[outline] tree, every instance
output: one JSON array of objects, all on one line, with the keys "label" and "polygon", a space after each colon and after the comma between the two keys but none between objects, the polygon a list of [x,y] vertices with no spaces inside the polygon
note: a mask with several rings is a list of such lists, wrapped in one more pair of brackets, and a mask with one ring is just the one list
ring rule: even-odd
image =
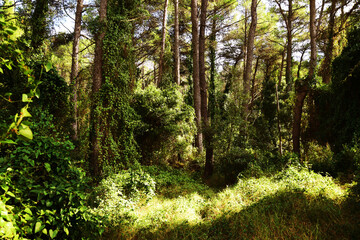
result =
[{"label": "tree", "polygon": [[[107,5],[108,4],[107,0],[101,0],[100,3],[99,14],[99,18],[100,28],[95,36],[95,47],[94,68],[93,73],[92,96],[95,97],[98,93],[102,85],[103,81],[103,42],[105,35],[106,31],[106,27],[105,23],[106,21]],[[97,123],[99,122],[98,119],[95,119],[95,112],[94,114],[95,106],[95,100],[91,109],[92,110],[91,119],[92,127],[91,138],[91,142],[90,169],[94,177],[95,176],[99,176],[100,174],[99,158],[100,152],[99,138],[99,134],[101,131]]]},{"label": "tree", "polygon": [[311,49],[309,69],[308,75],[305,79],[304,82],[298,81],[295,89],[296,93],[296,96],[294,110],[293,129],[292,133],[293,145],[293,152],[300,155],[300,142],[301,124],[302,112],[304,101],[309,90],[309,86],[310,82],[314,79],[315,75],[316,61],[317,56],[316,43],[316,5],[315,0],[310,0],[310,19],[309,23],[310,35],[310,43]]},{"label": "tree", "polygon": [[73,115],[74,113],[73,130],[73,140],[77,140],[78,138],[78,130],[77,101],[78,81],[77,81],[79,70],[79,65],[78,60],[79,56],[79,48],[81,29],[81,25],[83,6],[83,0],[77,0],[77,5],[75,17],[74,36],[73,46],[72,59],[72,64],[71,69],[70,80],[73,86],[73,102],[74,108]]},{"label": "tree", "polygon": [[47,32],[47,16],[49,8],[48,7],[48,0],[36,0],[35,4],[35,8],[31,16],[31,21],[30,19],[32,31],[31,34],[31,46],[32,46],[34,50],[38,50],[40,45],[41,45],[43,40],[46,38]]},{"label": "tree", "polygon": [[180,76],[180,55],[179,36],[179,0],[173,0],[174,4],[175,11],[174,34],[174,56],[175,68],[174,66],[175,75],[174,73],[175,79],[175,83],[178,85],[180,85],[181,81]]},{"label": "tree", "polygon": [[192,33],[192,37],[193,59],[193,83],[194,89],[193,87],[194,104],[196,119],[196,123],[198,131],[196,136],[195,143],[196,147],[198,148],[199,152],[203,152],[203,136],[201,128],[202,121],[201,110],[201,94],[200,90],[199,67],[199,40],[198,25],[198,21],[197,0],[191,0],[191,11]]},{"label": "tree", "polygon": [[166,38],[167,14],[168,4],[168,0],[165,0],[164,7],[163,15],[162,28],[162,35],[161,46],[159,64],[159,74],[157,82],[157,85],[159,85],[162,81],[164,65],[164,54],[165,50]]},{"label": "tree", "polygon": [[[250,81],[252,69],[253,56],[254,50],[254,45],[255,35],[257,23],[257,2],[256,0],[252,0],[251,7],[251,21],[249,30],[249,34],[246,46],[246,58],[244,74],[243,83],[244,81],[244,92],[247,97],[250,92]],[[250,111],[249,107],[250,107],[248,103],[246,103],[245,106],[245,110],[246,114]]]}]

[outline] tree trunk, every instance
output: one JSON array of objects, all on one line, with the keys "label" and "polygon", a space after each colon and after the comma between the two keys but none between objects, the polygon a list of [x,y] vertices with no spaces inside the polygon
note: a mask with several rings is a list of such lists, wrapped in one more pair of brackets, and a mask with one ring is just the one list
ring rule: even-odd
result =
[{"label": "tree trunk", "polygon": [[276,95],[277,113],[277,126],[279,137],[279,152],[282,157],[283,152],[282,145],[281,124],[280,126],[280,112],[279,95],[279,90],[281,87],[282,75],[284,63],[285,53],[285,48],[282,52],[282,57],[280,69],[278,81],[276,85]]},{"label": "tree trunk", "polygon": [[[106,20],[107,0],[100,0],[99,19],[101,27],[95,36],[95,52],[94,63],[93,76],[92,95],[93,99],[99,91],[101,87],[103,80],[103,73],[102,69],[103,65],[103,40],[105,36],[106,27],[105,24]],[[99,157],[100,149],[98,135],[99,127],[98,122],[99,124],[99,119],[95,119],[95,115],[94,111],[96,106],[94,101],[91,111],[91,122],[92,124],[91,141],[90,170],[93,176],[98,177],[100,174]]]},{"label": "tree trunk", "polygon": [[251,99],[249,107],[250,112],[252,112],[252,108],[254,103],[255,97],[255,93],[256,77],[257,73],[259,64],[259,61],[260,57],[257,57],[256,61],[255,68],[251,83],[251,91],[250,95]]},{"label": "tree trunk", "polygon": [[47,14],[49,10],[48,5],[48,0],[36,0],[35,4],[35,8],[33,13],[31,17],[31,26],[32,30],[31,41],[31,46],[35,49],[33,50],[38,51],[40,46],[45,38],[46,38],[47,32],[47,19],[46,21]]},{"label": "tree trunk", "polygon": [[197,0],[191,0],[191,12],[192,30],[192,34],[193,56],[193,74],[194,96],[194,104],[196,120],[197,130],[198,130],[195,141],[195,144],[199,151],[199,152],[203,152],[203,137],[201,127],[201,120],[202,122],[201,113],[201,95],[200,90],[199,67],[199,38],[197,10]]},{"label": "tree trunk", "polygon": [[159,63],[159,73],[157,85],[159,86],[162,81],[163,74],[164,68],[164,56],[166,41],[166,26],[167,16],[168,0],[165,0],[164,7],[163,19],[162,26],[162,34],[161,49]]},{"label": "tree trunk", "polygon": [[293,152],[298,154],[300,157],[300,142],[301,124],[302,112],[304,101],[308,91],[307,87],[303,85],[303,86],[296,87],[296,97],[294,109],[293,130],[292,136],[293,140]]},{"label": "tree trunk", "polygon": [[211,120],[213,120],[215,116],[215,83],[216,65],[215,67],[216,61],[216,18],[213,18],[212,23],[212,31],[210,37],[210,52],[209,56],[210,60],[210,86],[209,90],[208,113],[208,119],[209,125],[206,134],[207,134],[206,139],[207,144],[206,145],[206,162],[204,176],[206,178],[210,177],[213,173],[214,150],[213,143],[213,136],[214,134],[211,128]]},{"label": "tree trunk", "polygon": [[293,14],[292,5],[292,0],[289,0],[287,24],[287,48],[286,67],[286,78],[287,90],[291,90],[292,86],[292,18]]},{"label": "tree trunk", "polygon": [[316,61],[317,56],[316,41],[317,34],[316,31],[316,25],[315,27],[316,21],[316,0],[310,0],[310,39],[311,53],[310,58],[309,75],[308,79],[309,81],[313,79],[315,76],[315,70],[317,62]]},{"label": "tree trunk", "polygon": [[178,86],[181,82],[180,77],[180,53],[179,34],[179,0],[174,0],[175,15],[174,32],[174,51],[175,69],[175,75],[174,73],[175,78],[175,82]]},{"label": "tree trunk", "polygon": [[298,67],[297,76],[298,79],[300,79],[301,75],[301,73],[300,75],[303,59],[304,55],[306,51],[306,48],[304,48],[301,55]]},{"label": "tree trunk", "polygon": [[334,38],[335,18],[336,2],[337,1],[333,0],[331,2],[330,12],[330,16],[328,28],[328,43],[325,52],[325,57],[323,63],[322,78],[324,83],[329,84],[331,80],[331,65],[333,58]]},{"label": "tree trunk", "polygon": [[315,24],[316,10],[315,0],[310,0],[310,40],[311,48],[310,63],[308,76],[303,83],[299,83],[296,87],[296,97],[294,109],[293,132],[293,152],[298,154],[300,157],[300,143],[301,125],[302,111],[305,98],[309,90],[308,88],[309,82],[313,79],[315,75],[316,61],[317,52],[316,51],[316,28]]},{"label": "tree trunk", "polygon": [[213,171],[213,149],[210,147],[211,143],[211,135],[209,134],[209,130],[210,125],[208,115],[208,103],[207,86],[206,77],[205,54],[205,43],[206,35],[205,37],[206,20],[208,0],[202,0],[201,3],[200,26],[199,47],[199,72],[200,76],[201,98],[201,112],[203,127],[203,134],[205,142],[206,152],[206,157],[204,173],[204,178],[208,178],[212,175]]},{"label": "tree trunk", "polygon": [[83,6],[83,0],[77,0],[77,5],[75,17],[74,38],[73,44],[72,61],[70,80],[73,86],[73,107],[74,107],[73,111],[74,121],[72,125],[73,130],[73,134],[72,139],[77,142],[78,136],[78,127],[77,106],[77,100],[78,80],[77,80],[79,69],[78,59],[79,57],[79,45],[81,30],[81,25]]},{"label": "tree trunk", "polygon": [[[250,26],[248,39],[247,44],[247,48],[246,59],[244,75],[244,92],[247,97],[250,93],[250,80],[252,68],[253,55],[254,49],[254,45],[255,35],[257,23],[257,0],[252,0],[251,9],[251,22]],[[249,112],[249,108],[248,99],[246,99],[245,108],[245,112],[247,113]]]}]

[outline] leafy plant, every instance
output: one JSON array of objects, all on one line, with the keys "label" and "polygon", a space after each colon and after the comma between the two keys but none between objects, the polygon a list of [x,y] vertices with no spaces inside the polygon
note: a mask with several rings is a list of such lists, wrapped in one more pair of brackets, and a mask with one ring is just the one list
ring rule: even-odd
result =
[{"label": "leafy plant", "polygon": [[192,149],[191,144],[195,129],[194,122],[194,115],[192,107],[184,103],[184,98],[180,91],[174,86],[163,89],[156,88],[153,84],[144,89],[138,89],[136,92],[133,105],[138,115],[140,115],[143,123],[142,127],[137,132],[136,139],[142,150],[143,164],[157,163],[161,163],[169,160],[178,159],[178,155],[184,158],[192,153]]},{"label": "leafy plant", "polygon": [[98,236],[102,231],[100,218],[96,218],[88,211],[87,202],[87,192],[89,188],[84,172],[72,163],[69,155],[74,146],[68,141],[59,141],[55,136],[51,137],[35,134],[33,141],[29,142],[18,140],[16,147],[8,147],[0,157],[0,177],[1,181],[0,196],[0,207],[6,210],[1,214],[0,223],[6,229],[1,233],[3,237],[10,238],[15,235],[20,238],[41,239],[47,238],[76,239]]}]

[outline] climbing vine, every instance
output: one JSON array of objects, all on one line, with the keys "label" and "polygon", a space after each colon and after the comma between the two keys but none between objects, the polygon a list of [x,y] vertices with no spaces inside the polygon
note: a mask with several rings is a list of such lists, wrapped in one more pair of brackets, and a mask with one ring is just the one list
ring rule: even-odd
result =
[{"label": "climbing vine", "polygon": [[111,0],[108,2],[106,28],[106,34],[103,43],[103,68],[105,81],[97,97],[97,105],[95,110],[96,118],[98,122],[96,131],[99,133],[98,138],[100,145],[100,161],[103,167],[127,168],[138,162],[139,156],[138,147],[134,138],[134,131],[140,124],[140,119],[130,105],[132,94],[132,88],[134,85],[136,68],[135,64],[134,51],[132,44],[132,39],[134,26],[131,20],[139,10],[141,1],[119,0]]}]

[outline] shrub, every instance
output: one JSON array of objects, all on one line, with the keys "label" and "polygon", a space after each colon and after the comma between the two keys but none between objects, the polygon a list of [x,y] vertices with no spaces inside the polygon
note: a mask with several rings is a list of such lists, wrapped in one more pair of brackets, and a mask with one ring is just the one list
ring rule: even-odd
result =
[{"label": "shrub", "polygon": [[[48,238],[69,239],[93,238],[101,233],[102,229],[99,225],[101,221],[89,212],[87,205],[87,196],[86,192],[88,189],[87,180],[83,171],[72,163],[69,155],[73,148],[71,141],[62,141],[55,136],[43,136],[36,129],[33,141],[27,142],[18,140],[16,146],[5,148],[0,158],[0,207],[1,211],[0,222],[1,227],[0,236],[4,238],[50,239]],[[40,125],[44,128],[49,122],[44,121],[34,125],[34,130]]]},{"label": "shrub", "polygon": [[151,176],[140,169],[134,170],[123,170],[118,173],[111,174],[100,182],[99,186],[95,189],[94,194],[96,198],[95,202],[96,206],[93,210],[94,213],[100,216],[104,216],[107,218],[109,225],[116,226],[126,219],[135,206],[140,200],[147,199],[151,199],[155,194],[155,182]]},{"label": "shrub", "polygon": [[191,144],[195,133],[194,116],[193,108],[184,103],[182,94],[175,86],[162,89],[156,88],[153,84],[144,89],[138,89],[135,96],[134,108],[141,117],[143,125],[136,134],[136,139],[142,151],[142,162],[146,164],[159,163],[169,160],[177,159],[179,155],[186,158],[192,151]]},{"label": "shrub", "polygon": [[336,168],[336,163],[333,152],[328,144],[325,146],[320,145],[315,142],[310,142],[305,157],[306,162],[308,163],[311,168],[312,169],[316,172],[328,173],[334,176]]}]

